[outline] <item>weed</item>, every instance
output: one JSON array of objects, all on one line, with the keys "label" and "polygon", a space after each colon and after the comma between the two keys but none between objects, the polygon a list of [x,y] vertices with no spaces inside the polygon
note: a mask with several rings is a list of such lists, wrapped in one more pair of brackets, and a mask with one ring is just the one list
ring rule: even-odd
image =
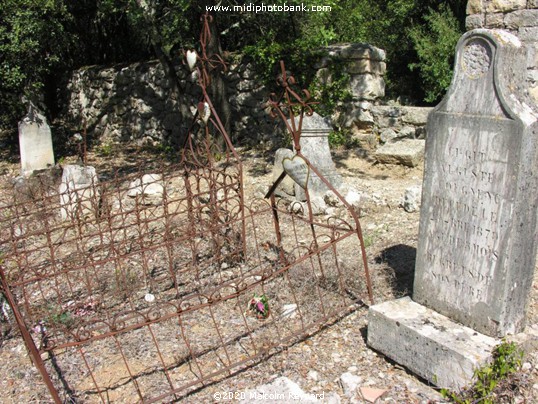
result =
[{"label": "weed", "polygon": [[60,312],[52,314],[49,318],[50,323],[63,326],[69,329],[74,324],[74,320],[72,316],[69,312],[65,311],[61,312]]},{"label": "weed", "polygon": [[504,341],[493,350],[493,359],[491,363],[486,364],[475,370],[474,375],[475,382],[474,385],[458,393],[450,391],[447,389],[441,389],[441,394],[446,398],[457,404],[470,404],[474,403],[489,404],[497,403],[495,390],[499,383],[512,374],[520,370],[522,361],[523,353],[515,343]]},{"label": "weed", "polygon": [[102,144],[96,150],[99,155],[103,157],[107,157],[111,156],[113,152],[113,148],[112,144]]},{"label": "weed", "polygon": [[47,313],[45,323],[53,327],[54,328],[58,327],[62,328],[71,329],[75,324],[75,320],[70,312],[64,310],[59,306],[53,303],[47,303],[45,307]]},{"label": "weed", "polygon": [[363,235],[364,247],[367,248],[373,245],[375,239],[377,235],[376,233],[372,234],[365,234]]}]

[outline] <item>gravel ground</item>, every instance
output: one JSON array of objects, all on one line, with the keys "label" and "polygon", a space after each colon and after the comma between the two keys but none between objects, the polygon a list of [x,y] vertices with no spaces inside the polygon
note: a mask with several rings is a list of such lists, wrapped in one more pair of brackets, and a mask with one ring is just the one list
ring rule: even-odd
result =
[{"label": "gravel ground", "polygon": [[[359,391],[362,386],[387,390],[376,403],[415,403],[444,402],[438,391],[390,360],[368,348],[365,342],[367,330],[367,307],[362,307],[334,324],[326,327],[307,339],[283,349],[260,363],[221,381],[207,386],[184,398],[185,403],[217,403],[215,393],[234,392],[241,393],[282,376],[287,377],[299,385],[306,393],[324,394],[324,402],[359,403],[366,402]],[[406,188],[420,186],[422,179],[422,167],[411,168],[378,164],[352,151],[335,153],[334,160],[346,184],[364,196],[364,207],[361,222],[366,244],[376,303],[407,295],[411,292],[418,231],[419,211],[408,213],[401,205]],[[48,403],[50,399],[37,371],[31,364],[23,344],[16,338],[0,339],[0,392],[0,403]],[[244,152],[245,196],[260,196],[271,183],[272,153]],[[538,349],[531,347],[524,360],[524,365],[520,376],[524,386],[520,392],[514,394],[513,402],[538,403]],[[529,303],[528,325],[538,330],[537,299],[537,281]],[[114,164],[136,164],[139,158],[122,152],[114,156]],[[17,164],[3,161],[0,172],[7,176],[17,173]],[[111,159],[90,155],[89,163],[104,169]]]}]

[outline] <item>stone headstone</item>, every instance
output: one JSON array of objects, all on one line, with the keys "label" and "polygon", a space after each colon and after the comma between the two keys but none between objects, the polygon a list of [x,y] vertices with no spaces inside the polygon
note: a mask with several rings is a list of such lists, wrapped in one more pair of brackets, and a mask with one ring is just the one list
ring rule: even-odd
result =
[{"label": "stone headstone", "polygon": [[[341,177],[336,170],[330,151],[328,138],[332,128],[328,120],[315,113],[311,116],[305,115],[302,124],[302,132],[300,142],[301,152],[309,161],[324,177],[333,187],[337,188],[342,185],[342,181]],[[308,190],[311,197],[318,196],[322,198],[329,188],[316,174],[310,171],[308,178]],[[306,196],[303,185],[295,183],[295,193],[296,199],[302,201],[306,200]],[[298,118],[296,118],[296,125],[298,125]]]},{"label": "stone headstone", "polygon": [[[525,88],[525,49],[516,37],[501,30],[476,30],[463,35],[457,46],[454,77],[448,94],[428,117],[425,163],[419,235],[414,282],[413,301],[409,299],[372,306],[369,315],[368,344],[440,387],[461,388],[471,381],[474,369],[492,357],[483,350],[500,342],[497,338],[522,331],[525,324],[525,312],[534,273],[538,236],[538,118],[528,105]],[[462,340],[470,350],[468,362],[461,362]],[[440,371],[455,364],[459,370],[448,372]]]},{"label": "stone headstone", "polygon": [[500,336],[521,331],[524,326],[526,304],[533,278],[537,241],[538,173],[536,117],[523,104],[517,93],[525,79],[524,69],[517,65],[524,52],[516,37],[497,31],[475,31],[460,42],[455,79],[448,95],[430,116],[428,123],[427,157],[423,189],[423,196],[414,290],[414,300],[487,335]]},{"label": "stone headstone", "polygon": [[54,157],[51,131],[45,117],[37,112],[33,106],[30,106],[28,114],[19,123],[18,129],[19,131],[19,140],[21,160],[21,170],[23,175],[30,175],[32,172],[54,166],[55,162]]},{"label": "stone headstone", "polygon": [[62,180],[59,188],[61,208],[60,213],[63,220],[72,220],[82,218],[86,216],[96,216],[99,210],[99,202],[100,194],[98,188],[98,179],[95,168],[90,166],[67,165],[63,167]]}]

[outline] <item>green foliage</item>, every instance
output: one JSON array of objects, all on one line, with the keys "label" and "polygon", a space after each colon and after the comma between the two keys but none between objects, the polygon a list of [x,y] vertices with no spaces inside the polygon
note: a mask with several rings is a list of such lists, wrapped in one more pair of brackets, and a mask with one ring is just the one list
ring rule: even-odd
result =
[{"label": "green foliage", "polygon": [[46,318],[45,323],[50,325],[54,327],[62,327],[71,328],[75,324],[75,320],[69,312],[64,310],[56,304],[52,303],[46,303],[46,310],[47,314]]},{"label": "green foliage", "polygon": [[323,116],[329,116],[342,107],[344,103],[351,101],[352,97],[349,85],[350,76],[344,70],[342,64],[331,63],[329,67],[319,71],[309,87],[310,92],[315,99],[319,104],[315,105],[316,112]]},{"label": "green foliage", "polygon": [[51,314],[49,318],[49,320],[50,324],[58,326],[62,326],[67,328],[71,328],[75,322],[74,319],[70,313],[63,311],[65,312],[60,312]]},{"label": "green foliage", "polygon": [[147,28],[144,23],[142,12],[133,0],[84,0],[70,1],[64,0],[72,19],[73,23],[66,26],[69,33],[76,41],[77,46],[72,49],[70,54],[73,59],[69,66],[75,67],[93,64],[106,64],[122,62],[131,62],[147,58],[151,53],[149,41],[147,35]]},{"label": "green foliage", "polygon": [[425,84],[425,100],[429,102],[433,102],[437,101],[444,95],[450,84],[452,76],[452,66],[454,57],[454,53],[457,42],[461,34],[459,24],[451,10],[446,5],[442,5],[439,11],[430,9],[425,18],[426,25],[413,27],[409,32],[418,56],[418,62],[410,63],[409,66],[412,70],[418,69]]},{"label": "green foliage", "polygon": [[[387,73],[385,77],[388,96],[406,95],[432,102],[437,101],[444,93],[450,82],[452,71],[451,65],[457,40],[463,31],[466,1],[453,0],[442,3],[429,0],[382,0],[375,2],[363,0],[323,1],[332,8],[329,12],[291,14],[273,13],[273,20],[264,22],[270,24],[261,39],[248,44],[248,51],[258,63],[265,77],[272,79],[275,73],[275,67],[280,59],[286,60],[288,66],[304,86],[316,85],[312,67],[315,51],[330,44],[344,42],[365,42],[386,50],[387,59]],[[335,101],[344,97],[334,96]],[[287,28],[283,34],[282,25]],[[256,39],[256,34],[250,37]]]},{"label": "green foliage", "polygon": [[15,119],[19,118],[24,108],[21,104],[21,96],[25,96],[30,99],[37,99],[43,90],[46,78],[61,62],[71,44],[69,36],[65,32],[65,25],[70,19],[69,13],[61,0],[40,1],[36,0],[0,0],[0,111],[0,125],[5,126]]},{"label": "green foliage", "polygon": [[97,154],[102,157],[110,157],[112,156],[114,152],[114,148],[113,144],[109,143],[104,143],[99,146],[96,149]]},{"label": "green foliage", "polygon": [[453,392],[446,389],[441,389],[441,394],[446,398],[457,404],[470,404],[479,402],[485,404],[495,404],[496,400],[495,389],[501,381],[520,370],[522,361],[523,353],[514,342],[510,343],[504,341],[496,347],[493,353],[493,361],[475,370],[474,375],[475,382],[473,386],[459,393]]},{"label": "green foliage", "polygon": [[[214,13],[220,43],[223,51],[246,53],[258,64],[260,76],[271,84],[279,70],[278,62],[283,58],[302,86],[314,89],[321,98],[320,110],[325,116],[334,112],[348,99],[343,86],[345,78],[334,73],[332,82],[317,83],[313,61],[320,56],[316,53],[321,47],[340,42],[365,42],[386,50],[388,69],[386,77],[388,96],[402,95],[423,96],[430,102],[439,98],[449,83],[450,63],[456,38],[462,30],[466,0],[450,0],[442,2],[431,0],[381,0],[374,2],[363,0],[310,0],[306,6],[330,6],[332,10],[321,12],[228,12]],[[177,62],[182,49],[197,45],[200,29],[200,16],[208,5],[215,5],[215,1],[167,0],[0,0],[0,125],[15,127],[25,109],[20,100],[22,95],[35,100],[44,96],[49,110],[53,109],[59,81],[69,70],[92,64],[109,64],[147,59],[156,55],[147,25],[148,12],[158,29],[160,45],[168,57]],[[287,0],[273,0],[274,5],[296,5],[301,3]],[[239,4],[234,0],[221,0],[220,6],[233,6]]]},{"label": "green foliage", "polygon": [[349,132],[350,131],[342,130],[334,130],[336,131],[331,131],[329,134],[328,141],[329,139],[329,144],[333,149],[336,148],[348,146],[350,142],[350,138],[351,136]]}]

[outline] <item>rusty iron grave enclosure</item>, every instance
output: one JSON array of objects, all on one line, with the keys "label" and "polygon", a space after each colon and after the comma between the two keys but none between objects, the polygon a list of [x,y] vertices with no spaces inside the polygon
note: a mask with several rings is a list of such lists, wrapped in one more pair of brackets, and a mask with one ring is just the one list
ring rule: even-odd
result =
[{"label": "rusty iron grave enclosure", "polygon": [[[199,52],[190,51],[186,54],[190,69],[200,84],[201,96],[179,166],[164,166],[160,172],[143,172],[98,182],[96,176],[88,186],[64,189],[61,196],[57,187],[37,180],[25,192],[15,189],[2,191],[0,214],[1,287],[33,362],[38,368],[55,402],[174,402],[205,385],[228,376],[317,331],[322,326],[340,318],[373,297],[358,217],[335,189],[332,189],[348,210],[339,219],[313,215],[308,194],[302,213],[291,213],[287,201],[277,200],[270,191],[266,199],[244,200],[241,162],[206,92],[212,70],[225,67],[222,61],[205,53],[209,33],[206,14]],[[307,94],[293,91],[294,81],[282,64],[282,97],[273,97],[268,103],[277,116],[299,118],[299,127],[289,126],[299,159],[308,173],[317,171],[299,151],[300,125],[304,113],[311,113]]]}]

